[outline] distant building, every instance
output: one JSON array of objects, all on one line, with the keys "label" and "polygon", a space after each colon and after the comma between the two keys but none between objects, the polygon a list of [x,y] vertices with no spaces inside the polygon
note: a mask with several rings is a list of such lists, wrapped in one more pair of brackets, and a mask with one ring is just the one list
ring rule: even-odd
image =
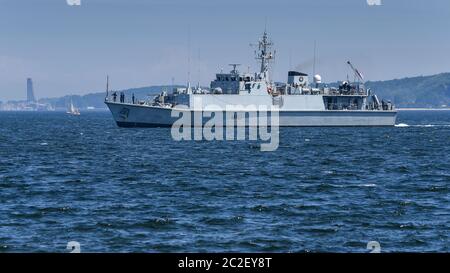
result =
[{"label": "distant building", "polygon": [[31,78],[27,78],[27,102],[36,102],[35,95],[34,97],[33,83]]},{"label": "distant building", "polygon": [[49,103],[39,103],[36,99],[33,88],[33,83],[31,78],[27,78],[27,97],[26,101],[10,101],[3,103],[0,102],[0,111],[53,111],[56,109]]}]

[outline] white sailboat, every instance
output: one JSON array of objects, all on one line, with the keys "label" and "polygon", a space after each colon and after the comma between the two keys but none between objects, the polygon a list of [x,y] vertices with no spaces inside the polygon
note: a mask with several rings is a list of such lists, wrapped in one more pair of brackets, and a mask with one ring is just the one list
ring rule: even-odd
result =
[{"label": "white sailboat", "polygon": [[67,113],[68,114],[72,115],[76,115],[76,116],[80,115],[80,114],[79,110],[75,107],[74,106],[72,100],[71,100]]}]

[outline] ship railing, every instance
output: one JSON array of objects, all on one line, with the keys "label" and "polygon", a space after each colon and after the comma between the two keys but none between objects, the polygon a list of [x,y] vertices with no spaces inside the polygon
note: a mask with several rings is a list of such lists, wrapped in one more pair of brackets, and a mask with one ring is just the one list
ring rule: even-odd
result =
[{"label": "ship railing", "polygon": [[125,97],[125,100],[121,102],[120,99],[120,94],[121,93],[117,92],[116,100],[114,100],[114,98],[113,93],[108,94],[105,98],[104,101],[107,102],[112,102],[125,104],[129,104],[144,105],[148,103],[146,100],[138,100],[136,97],[133,103],[133,99],[129,97]]}]

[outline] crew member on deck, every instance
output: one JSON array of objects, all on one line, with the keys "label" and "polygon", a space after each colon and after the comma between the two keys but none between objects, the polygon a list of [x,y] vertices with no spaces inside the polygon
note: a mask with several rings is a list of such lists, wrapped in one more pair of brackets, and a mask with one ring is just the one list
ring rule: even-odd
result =
[{"label": "crew member on deck", "polygon": [[116,102],[117,96],[117,92],[113,92],[113,96],[112,94],[113,98],[113,101]]},{"label": "crew member on deck", "polygon": [[132,97],[132,104],[135,104],[135,96],[133,92]]}]

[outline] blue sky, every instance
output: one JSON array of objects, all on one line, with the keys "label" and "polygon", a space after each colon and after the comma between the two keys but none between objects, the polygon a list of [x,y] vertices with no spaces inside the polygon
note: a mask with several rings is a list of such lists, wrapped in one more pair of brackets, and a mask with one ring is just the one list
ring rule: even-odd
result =
[{"label": "blue sky", "polygon": [[[249,44],[256,41],[263,31],[267,19],[267,29],[276,46],[277,58],[273,72],[275,80],[285,80],[289,68],[312,72],[314,40],[317,41],[318,58],[316,70],[326,82],[344,79],[349,72],[345,62],[350,59],[363,73],[368,80],[384,80],[409,76],[426,75],[450,71],[450,0],[382,0],[382,6],[368,6],[365,0],[229,0],[225,1],[211,0],[81,0],[81,6],[68,6],[65,0],[0,0],[0,100],[25,99],[26,77],[34,78],[36,97],[50,97],[68,94],[81,94],[104,90],[106,73],[110,75],[112,88],[118,89],[171,83],[173,77],[176,83],[186,84],[188,67],[188,52],[191,57],[191,82],[206,85],[221,68],[228,70],[228,63],[243,63],[242,70],[257,68],[252,49]],[[188,45],[190,31],[190,51]]]}]

